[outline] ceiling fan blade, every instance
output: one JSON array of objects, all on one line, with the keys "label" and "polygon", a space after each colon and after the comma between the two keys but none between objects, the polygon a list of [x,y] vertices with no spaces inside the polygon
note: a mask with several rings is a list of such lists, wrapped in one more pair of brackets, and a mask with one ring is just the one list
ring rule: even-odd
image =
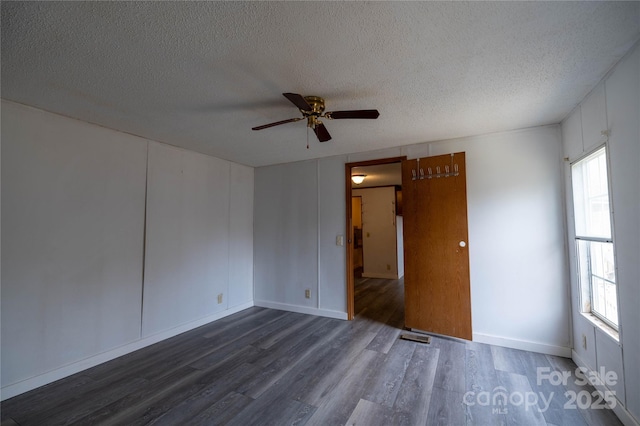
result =
[{"label": "ceiling fan blade", "polygon": [[331,136],[324,125],[325,124],[319,123],[314,126],[314,131],[320,142],[325,142],[331,140]]},{"label": "ceiling fan blade", "polygon": [[328,112],[324,115],[328,118],[333,119],[376,119],[380,116],[378,110],[373,109],[371,110],[358,110],[340,111]]},{"label": "ceiling fan blade", "polygon": [[298,118],[293,118],[268,124],[260,126],[254,127],[253,126],[252,130],[260,130],[288,123],[292,122],[296,122],[301,120],[304,118],[300,117]]},{"label": "ceiling fan blade", "polygon": [[305,111],[312,111],[313,109],[307,102],[302,95],[294,93],[283,93],[284,96],[297,107],[302,110]]}]

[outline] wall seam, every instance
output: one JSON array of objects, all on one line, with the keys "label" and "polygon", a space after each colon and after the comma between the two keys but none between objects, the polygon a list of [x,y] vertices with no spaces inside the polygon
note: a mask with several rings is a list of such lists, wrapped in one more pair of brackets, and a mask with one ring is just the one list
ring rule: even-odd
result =
[{"label": "wall seam", "polygon": [[[604,108],[606,128],[606,139],[605,141],[608,178],[609,188],[608,186],[610,207],[611,235],[614,240],[614,261],[616,278],[619,276],[618,271],[619,264],[617,255],[618,251],[616,244],[615,205],[614,207],[613,184],[613,174],[611,148],[611,126],[609,120],[609,109],[607,99],[607,83],[609,80],[609,75],[602,81],[604,104]],[[618,343],[620,350],[620,356],[623,381],[624,397],[622,403],[627,410],[628,403],[628,381],[626,380],[625,353],[623,341],[624,337],[624,333],[622,321],[620,321],[620,309],[618,315]],[[619,310],[621,305],[621,301],[619,288],[619,283],[616,281],[616,302]],[[598,363],[596,362],[596,368],[598,368]],[[597,350],[596,352],[596,360],[597,362]]]},{"label": "wall seam", "polygon": [[230,299],[231,277],[232,274],[231,269],[231,246],[232,244],[231,239],[232,211],[231,207],[232,201],[232,190],[233,168],[231,164],[229,164],[228,183],[228,192],[227,209],[228,211],[227,224],[227,283],[226,288],[227,292],[226,297],[226,301],[223,305],[223,307],[226,311],[230,305]]},{"label": "wall seam", "polygon": [[559,167],[562,181],[561,190],[561,201],[563,216],[563,233],[564,249],[565,267],[566,265],[565,278],[567,281],[567,296],[569,304],[568,322],[569,326],[569,340],[568,345],[573,351],[574,337],[573,313],[574,309],[573,302],[573,285],[571,275],[571,258],[569,246],[572,243],[569,235],[569,222],[568,203],[569,203],[567,191],[567,176],[570,176],[569,164],[567,159],[564,156],[564,139],[561,125],[557,129],[558,138],[561,143],[560,151],[562,156]]},{"label": "wall seam", "polygon": [[147,224],[148,202],[149,169],[149,162],[150,142],[147,140],[146,147],[146,158],[145,181],[144,209],[143,230],[143,240],[142,261],[141,292],[140,315],[140,319],[139,338],[141,339],[143,335],[144,307],[145,274],[146,264],[146,255],[147,249],[146,245],[147,241]]},{"label": "wall seam", "polygon": [[320,160],[316,160],[316,175],[317,183],[316,181],[317,199],[317,207],[316,211],[317,217],[317,277],[316,290],[317,288],[316,306],[319,310],[321,305],[320,301],[321,295],[320,286],[321,288],[321,222],[321,215],[319,214],[321,205],[320,186]]}]

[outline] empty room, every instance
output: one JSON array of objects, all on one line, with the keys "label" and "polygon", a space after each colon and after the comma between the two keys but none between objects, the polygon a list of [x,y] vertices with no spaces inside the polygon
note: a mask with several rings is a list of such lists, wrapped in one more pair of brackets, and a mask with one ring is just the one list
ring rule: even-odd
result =
[{"label": "empty room", "polygon": [[1,146],[0,421],[2,426],[53,425],[613,425],[640,426],[640,38],[640,2],[377,2],[271,1],[129,2],[1,1]]}]

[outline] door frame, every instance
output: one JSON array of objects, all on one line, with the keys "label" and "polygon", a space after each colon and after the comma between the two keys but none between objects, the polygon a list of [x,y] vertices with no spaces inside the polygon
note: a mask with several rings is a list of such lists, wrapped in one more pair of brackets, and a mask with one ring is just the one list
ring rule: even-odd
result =
[{"label": "door frame", "polygon": [[352,168],[395,163],[400,163],[408,158],[406,156],[393,157],[356,162],[346,163],[345,166],[346,220],[346,239],[347,245],[346,268],[347,317],[348,321],[354,319],[355,313],[354,290],[353,257],[354,253],[353,241],[352,210],[351,200],[352,194],[352,183],[351,178]]}]

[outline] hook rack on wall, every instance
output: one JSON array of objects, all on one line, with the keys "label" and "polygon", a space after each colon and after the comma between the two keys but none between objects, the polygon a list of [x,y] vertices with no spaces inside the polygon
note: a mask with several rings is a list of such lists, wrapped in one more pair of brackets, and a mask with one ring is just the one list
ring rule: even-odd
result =
[{"label": "hook rack on wall", "polygon": [[413,181],[418,180],[437,178],[446,177],[459,176],[459,169],[458,164],[454,164],[454,155],[452,152],[451,157],[450,165],[443,165],[444,171],[442,170],[440,166],[436,166],[435,171],[430,167],[427,168],[427,172],[425,175],[424,169],[420,167],[420,158],[417,159],[417,171],[413,168],[411,172]]}]

